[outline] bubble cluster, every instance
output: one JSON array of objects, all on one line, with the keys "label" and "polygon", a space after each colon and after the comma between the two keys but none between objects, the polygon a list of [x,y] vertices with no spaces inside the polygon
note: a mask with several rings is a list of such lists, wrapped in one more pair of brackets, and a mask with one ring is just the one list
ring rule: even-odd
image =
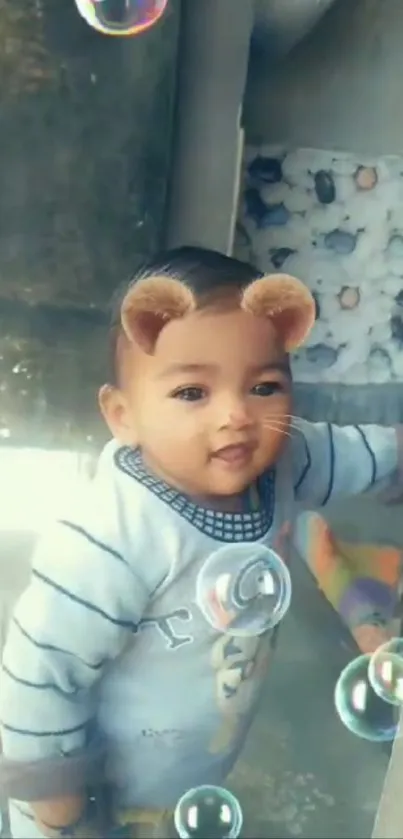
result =
[{"label": "bubble cluster", "polygon": [[342,722],[350,732],[361,738],[376,742],[386,742],[394,739],[397,731],[399,713],[396,706],[386,701],[374,690],[369,677],[370,655],[361,655],[346,666],[340,675],[336,684],[334,697],[336,710]]},{"label": "bubble cluster", "polygon": [[212,553],[200,571],[196,585],[196,601],[204,616],[216,631],[229,633],[235,636],[254,636],[259,635],[273,628],[282,620],[290,605],[292,588],[290,574],[283,560],[272,550],[261,544],[243,544],[228,545]]},{"label": "bubble cluster", "polygon": [[242,810],[238,801],[229,791],[221,787],[204,785],[192,789],[185,793],[179,801],[175,809],[174,818],[175,827],[180,839],[232,839],[237,839],[240,835],[243,822]]},{"label": "bubble cluster", "polygon": [[403,705],[403,638],[393,638],[378,648],[371,658],[369,665],[368,672],[370,684],[377,695],[386,702],[395,705]]}]

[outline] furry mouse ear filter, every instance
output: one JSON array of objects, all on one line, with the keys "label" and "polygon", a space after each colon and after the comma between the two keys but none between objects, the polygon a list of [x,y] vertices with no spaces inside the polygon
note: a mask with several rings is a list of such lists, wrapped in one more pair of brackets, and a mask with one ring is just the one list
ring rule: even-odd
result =
[{"label": "furry mouse ear filter", "polygon": [[281,336],[283,341],[285,350],[290,352],[298,348],[307,338],[316,319],[316,308],[314,299],[308,288],[299,280],[289,275],[283,274],[271,274],[257,279],[246,287],[241,297],[241,308],[257,316],[270,319]]},{"label": "furry mouse ear filter", "polygon": [[129,341],[134,342],[148,354],[152,354],[159,335],[164,326],[171,320],[181,318],[196,308],[196,302],[193,294],[188,287],[176,279],[164,276],[153,276],[148,278],[141,279],[130,287],[123,301],[121,308],[121,319],[122,327]]}]

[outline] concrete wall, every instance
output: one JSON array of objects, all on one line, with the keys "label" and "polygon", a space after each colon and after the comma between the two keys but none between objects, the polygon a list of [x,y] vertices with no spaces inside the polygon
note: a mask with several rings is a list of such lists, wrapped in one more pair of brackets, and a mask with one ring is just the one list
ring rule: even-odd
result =
[{"label": "concrete wall", "polygon": [[88,437],[104,438],[98,420],[96,389],[106,379],[105,341],[106,304],[117,285],[132,274],[136,266],[160,246],[163,232],[171,152],[180,10],[180,0],[171,0],[162,22],[140,38],[117,39],[104,37],[90,28],[79,15],[72,0],[27,0],[21,4],[0,0],[0,346],[0,439],[15,445],[76,448],[87,448]]},{"label": "concrete wall", "polygon": [[245,118],[247,142],[255,144],[267,142],[326,149],[375,154],[395,154],[403,151],[403,104],[402,59],[403,3],[397,0],[336,0],[335,4],[313,31],[279,67],[270,66],[269,61],[259,61],[251,71],[246,101]]}]

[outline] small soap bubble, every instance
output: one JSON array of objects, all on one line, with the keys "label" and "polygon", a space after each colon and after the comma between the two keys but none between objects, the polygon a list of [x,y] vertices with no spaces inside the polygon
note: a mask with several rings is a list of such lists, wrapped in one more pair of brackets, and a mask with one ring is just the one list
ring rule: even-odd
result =
[{"label": "small soap bubble", "polygon": [[100,32],[111,35],[124,37],[137,35],[155,24],[163,14],[167,6],[168,0],[75,0],[76,8],[88,25]]},{"label": "small soap bubble", "polygon": [[238,839],[242,828],[243,820],[242,812],[238,799],[223,787],[204,785],[192,789],[185,793],[177,804],[174,815],[174,824],[180,839],[230,839]]},{"label": "small soap bubble", "polygon": [[285,615],[290,605],[292,588],[290,574],[283,560],[272,550],[261,544],[242,543],[228,545],[212,553],[204,564],[199,573],[196,584],[196,597],[197,603],[205,618],[216,631],[238,636],[254,636],[259,635],[275,627]]},{"label": "small soap bubble", "polygon": [[394,705],[403,705],[403,638],[393,638],[378,648],[371,657],[368,670],[369,680],[376,694],[383,700]]},{"label": "small soap bubble", "polygon": [[336,710],[343,724],[355,735],[367,740],[377,742],[384,742],[393,740],[397,732],[398,718],[398,712],[396,708],[379,697],[372,687],[368,673],[371,655],[361,655],[346,666],[340,675],[336,685],[334,697]]}]

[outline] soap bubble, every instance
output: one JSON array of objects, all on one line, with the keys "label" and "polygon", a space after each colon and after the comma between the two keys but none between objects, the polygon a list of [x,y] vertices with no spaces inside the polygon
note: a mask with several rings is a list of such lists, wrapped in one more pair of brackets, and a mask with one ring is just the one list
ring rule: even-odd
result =
[{"label": "soap bubble", "polygon": [[399,705],[403,704],[403,638],[393,638],[386,643],[379,647],[371,657],[368,670],[369,680],[372,687],[377,695],[383,700],[394,705]]},{"label": "soap bubble", "polygon": [[397,708],[381,699],[374,691],[369,680],[368,670],[371,658],[369,654],[360,656],[345,667],[340,675],[336,685],[334,694],[336,711],[344,725],[354,734],[364,739],[377,742],[392,741],[396,735],[399,715]]},{"label": "soap bubble", "polygon": [[235,636],[255,636],[275,627],[285,615],[290,605],[292,588],[290,574],[282,559],[272,550],[261,544],[238,543],[225,546],[211,554],[199,572],[196,584],[196,601],[204,616],[215,630]]},{"label": "soap bubble", "polygon": [[91,27],[104,34],[116,36],[133,36],[139,34],[154,25],[165,11],[168,0],[75,0],[78,12]]},{"label": "soap bubble", "polygon": [[238,801],[229,791],[221,787],[204,785],[194,788],[185,793],[177,804],[174,815],[174,824],[180,839],[219,839],[237,839],[240,835],[243,822],[242,810]]}]

